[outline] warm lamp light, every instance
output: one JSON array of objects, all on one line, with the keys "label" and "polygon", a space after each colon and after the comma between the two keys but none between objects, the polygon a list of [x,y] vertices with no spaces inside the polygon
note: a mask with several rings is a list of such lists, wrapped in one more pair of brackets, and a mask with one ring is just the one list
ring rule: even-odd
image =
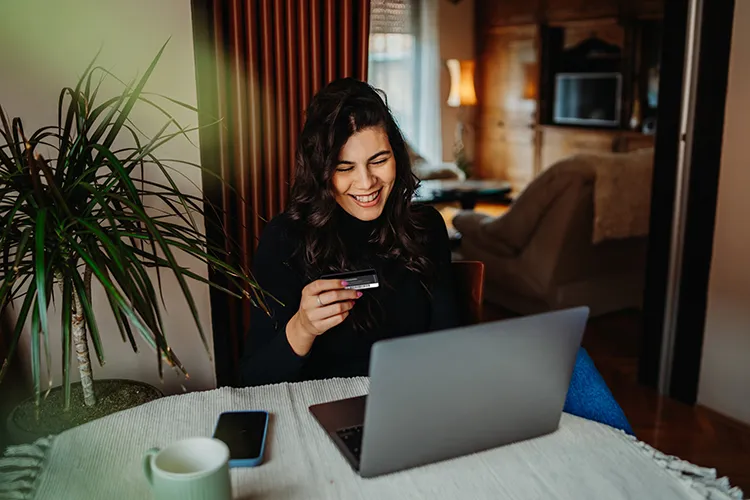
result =
[{"label": "warm lamp light", "polygon": [[528,100],[536,100],[538,94],[537,90],[536,77],[536,69],[535,65],[531,64],[526,64],[524,68],[524,80],[523,99]]},{"label": "warm lamp light", "polygon": [[[477,104],[477,99],[474,84],[474,71],[475,63],[471,60],[466,60],[460,61],[456,59],[451,59],[446,61],[451,80],[451,88],[447,102],[448,106],[459,108],[473,106]],[[471,178],[471,161],[467,158],[464,143],[464,131],[465,125],[461,116],[461,109],[459,109],[456,124],[454,151],[454,156],[456,164],[461,170],[465,172],[467,177]]]},{"label": "warm lamp light", "polygon": [[475,63],[471,60],[460,61],[456,59],[451,59],[446,61],[451,80],[451,88],[447,103],[450,107],[471,106],[476,105],[477,101],[474,84],[474,69]]}]

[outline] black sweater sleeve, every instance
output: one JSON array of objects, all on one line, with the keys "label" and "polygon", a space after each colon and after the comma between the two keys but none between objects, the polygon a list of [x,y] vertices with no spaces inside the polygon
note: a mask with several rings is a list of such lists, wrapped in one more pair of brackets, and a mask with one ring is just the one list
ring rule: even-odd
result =
[{"label": "black sweater sleeve", "polygon": [[428,207],[428,229],[430,237],[431,257],[436,263],[436,274],[435,279],[431,287],[432,301],[430,327],[431,331],[453,328],[459,326],[459,316],[456,299],[451,261],[450,243],[444,219],[437,210],[432,207]]},{"label": "black sweater sleeve", "polygon": [[250,330],[246,338],[246,345],[240,364],[241,376],[244,384],[252,386],[297,380],[306,358],[298,356],[289,345],[286,334],[286,324],[298,310],[302,289],[305,285],[302,277],[294,271],[289,263],[293,249],[290,233],[290,222],[284,214],[273,219],[265,229],[261,237],[253,262],[253,274],[262,290],[274,297],[266,296],[266,304],[270,310],[270,316],[257,306],[252,306],[250,318]]}]

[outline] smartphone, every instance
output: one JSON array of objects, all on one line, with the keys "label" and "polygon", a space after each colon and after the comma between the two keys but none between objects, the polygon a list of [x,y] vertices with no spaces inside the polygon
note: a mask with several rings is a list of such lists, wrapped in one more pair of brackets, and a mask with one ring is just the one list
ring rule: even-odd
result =
[{"label": "smartphone", "polygon": [[227,445],[230,451],[229,467],[254,467],[260,465],[263,461],[269,418],[269,413],[265,411],[232,411],[221,413],[217,421],[213,437],[222,441]]}]

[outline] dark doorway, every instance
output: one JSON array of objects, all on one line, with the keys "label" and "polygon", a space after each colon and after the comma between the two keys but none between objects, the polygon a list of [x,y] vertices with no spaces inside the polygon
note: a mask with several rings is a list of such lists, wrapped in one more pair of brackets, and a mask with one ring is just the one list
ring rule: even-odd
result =
[{"label": "dark doorway", "polygon": [[644,306],[644,335],[639,374],[640,381],[687,404],[694,404],[696,399],[702,349],[720,162],[734,7],[734,0],[684,1],[666,2],[664,22],[663,60],[653,184],[650,243]]}]

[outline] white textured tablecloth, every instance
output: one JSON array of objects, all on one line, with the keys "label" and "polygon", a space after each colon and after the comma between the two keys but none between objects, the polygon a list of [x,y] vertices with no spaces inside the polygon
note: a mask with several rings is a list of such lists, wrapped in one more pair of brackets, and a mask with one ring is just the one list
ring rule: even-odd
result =
[{"label": "white textured tablecloth", "polygon": [[[56,436],[46,451],[41,473],[35,478],[35,497],[41,500],[146,499],[151,497],[140,466],[144,450],[190,436],[210,436],[220,411],[262,409],[272,413],[265,463],[258,468],[232,469],[234,497],[238,499],[395,499],[504,499],[511,500],[550,499],[713,499],[728,498],[728,483],[704,477],[697,483],[686,471],[691,465],[663,455],[616,430],[563,413],[559,430],[551,435],[452,460],[373,479],[362,479],[357,476],[307,410],[310,404],[368,393],[368,379],[359,378],[274,385],[247,389],[223,389],[169,397],[86,424]],[[724,487],[725,494],[711,487],[712,482]],[[699,478],[707,470],[694,467]]]}]

